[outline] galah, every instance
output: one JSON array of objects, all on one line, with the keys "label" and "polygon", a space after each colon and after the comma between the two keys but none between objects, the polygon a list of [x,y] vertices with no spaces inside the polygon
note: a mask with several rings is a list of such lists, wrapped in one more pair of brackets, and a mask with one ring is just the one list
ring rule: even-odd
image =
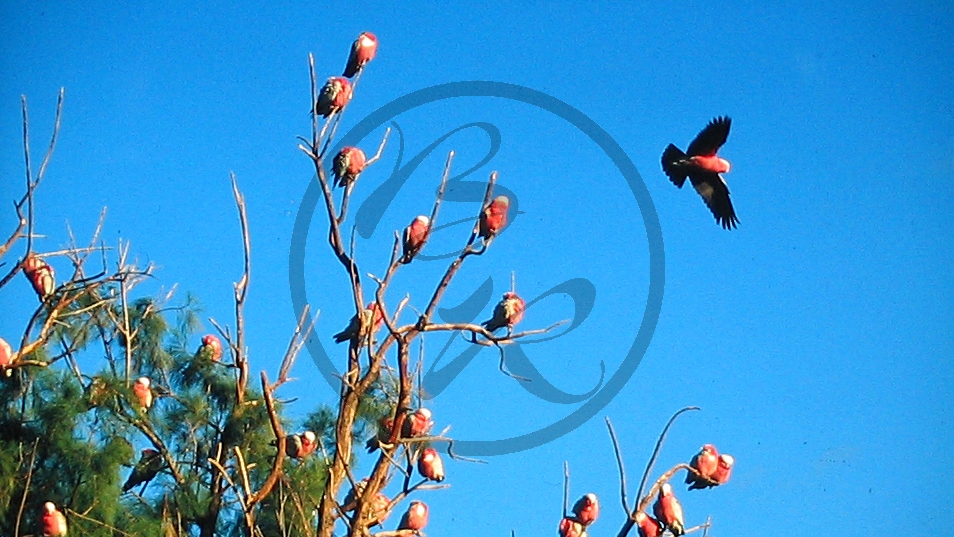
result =
[{"label": "galah", "polygon": [[513,292],[505,292],[501,300],[495,307],[493,313],[492,318],[482,324],[489,332],[493,332],[502,327],[508,327],[508,332],[512,331],[513,327],[522,320],[525,308],[525,301]]},{"label": "galah", "polygon": [[483,210],[480,217],[478,226],[479,236],[486,242],[494,238],[507,224],[510,201],[507,196],[501,195],[493,199]]},{"label": "galah", "polygon": [[711,478],[714,485],[722,485],[729,481],[734,463],[734,459],[731,455],[723,454],[719,456],[719,458],[717,467]]},{"label": "galah", "polygon": [[585,526],[579,521],[572,517],[564,517],[560,522],[558,529],[558,534],[562,537],[587,537],[587,534],[585,530]]},{"label": "galah", "polygon": [[419,531],[426,527],[428,520],[428,508],[426,504],[420,501],[412,501],[407,511],[403,515],[399,525],[398,530],[408,530]]},{"label": "galah", "polygon": [[207,334],[202,339],[202,343],[197,352],[196,356],[204,359],[216,362],[220,360],[223,353],[223,349],[222,344],[218,337],[212,334]]},{"label": "galah", "polygon": [[376,36],[370,32],[362,32],[353,43],[343,75],[344,77],[351,78],[355,76],[360,70],[375,57],[378,44]]},{"label": "galah", "polygon": [[140,458],[123,486],[122,491],[126,492],[142,483],[147,483],[153,479],[163,467],[164,461],[160,453],[153,449],[147,448],[142,450]]},{"label": "galah", "polygon": [[433,481],[440,482],[444,480],[445,476],[443,461],[436,449],[429,447],[424,449],[418,461],[417,468],[422,477]]},{"label": "galah", "polygon": [[338,112],[347,105],[352,96],[352,90],[351,85],[347,78],[341,77],[331,77],[326,82],[322,88],[319,95],[315,110],[316,114],[327,117],[334,113]]},{"label": "galah", "polygon": [[661,537],[663,533],[663,529],[659,522],[640,510],[635,516],[635,520],[638,531],[639,537]]},{"label": "galah", "polygon": [[295,434],[286,436],[285,448],[286,454],[290,457],[297,459],[302,459],[313,453],[317,446],[316,434],[311,431],[305,431],[302,435]]},{"label": "galah", "polygon": [[730,117],[717,117],[708,123],[706,127],[691,141],[686,154],[670,143],[662,155],[662,169],[677,188],[682,188],[687,176],[718,222],[726,230],[736,227],[738,220],[731,202],[727,185],[721,174],[729,172],[731,164],[726,160],[717,156],[717,152],[726,141],[729,133],[731,122]]},{"label": "galah", "polygon": [[[390,499],[379,491],[371,500],[371,508],[367,513],[367,517],[370,527],[381,524],[390,516]],[[354,511],[358,496],[363,494],[368,482],[368,478],[364,478],[355,484],[355,488],[352,488],[345,497],[342,506],[346,511]]]},{"label": "galah", "polygon": [[432,417],[432,413],[429,409],[421,407],[408,415],[406,419],[403,432],[405,437],[413,438],[423,436],[429,433],[434,424]]},{"label": "galah", "polygon": [[423,247],[428,237],[430,229],[430,221],[429,217],[419,214],[403,232],[403,255],[400,261],[403,264],[408,264],[420,251]]},{"label": "galah", "polygon": [[393,428],[393,418],[386,416],[379,420],[376,436],[372,437],[366,443],[366,448],[370,454],[380,447],[380,445],[389,441],[391,432]]},{"label": "galah", "polygon": [[664,483],[661,487],[656,500],[653,506],[653,514],[663,526],[667,528],[677,537],[681,536],[685,531],[683,509],[678,499],[674,496],[672,486],[668,483]]},{"label": "galah", "polygon": [[361,313],[353,316],[348,325],[344,330],[339,333],[334,335],[335,342],[339,343],[352,340],[357,338],[359,345],[363,345],[368,338],[370,328],[371,336],[380,328],[384,321],[383,314],[375,301],[370,301]]},{"label": "galah", "polygon": [[340,150],[333,160],[333,171],[335,178],[335,186],[339,187],[343,187],[356,181],[360,173],[365,169],[367,161],[365,153],[357,147],[347,146]]},{"label": "galah", "polygon": [[684,482],[690,485],[689,490],[705,488],[711,483],[711,477],[717,468],[718,462],[718,453],[714,445],[710,444],[705,444],[695,456],[690,460],[690,467],[694,469],[697,473],[688,472]]},{"label": "galah", "polygon": [[55,276],[53,268],[42,259],[30,253],[23,261],[22,266],[25,275],[28,279],[41,301],[53,293],[55,289]]},{"label": "galah", "polygon": [[43,537],[62,537],[67,535],[67,525],[65,515],[57,509],[54,503],[50,502],[44,502],[44,513],[41,519],[42,533]]},{"label": "galah", "polygon": [[585,526],[588,526],[597,520],[599,513],[599,505],[597,496],[593,493],[588,493],[579,499],[574,505],[572,510],[577,519]]},{"label": "galah", "polygon": [[2,338],[0,338],[0,371],[3,371],[6,377],[11,376],[13,370],[6,368],[14,362],[13,358],[14,354],[12,349],[8,342],[7,342]]},{"label": "galah", "polygon": [[141,410],[146,411],[152,406],[153,400],[153,394],[151,388],[151,380],[147,377],[139,377],[133,385],[133,391],[141,409]]}]

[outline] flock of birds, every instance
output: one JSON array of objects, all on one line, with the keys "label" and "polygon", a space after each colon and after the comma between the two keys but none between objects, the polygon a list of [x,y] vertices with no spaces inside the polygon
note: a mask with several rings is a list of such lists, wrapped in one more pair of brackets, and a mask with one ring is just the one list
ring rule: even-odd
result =
[{"label": "flock of birds", "polygon": [[[717,116],[690,143],[685,153],[671,143],[662,154],[662,169],[676,187],[682,188],[687,178],[724,229],[736,228],[738,222],[723,175],[730,170],[730,162],[716,155],[730,134],[731,118]],[[363,32],[353,44],[342,77],[330,77],[322,88],[315,106],[315,114],[327,117],[347,106],[352,96],[351,81],[376,54],[378,42],[373,33]],[[652,515],[639,511],[634,518],[640,537],[659,537],[666,529],[678,537],[685,532],[683,510],[668,482],[659,488]],[[707,443],[692,460],[686,480],[690,490],[718,486],[729,480],[734,459],[728,455],[719,455],[714,446]],[[348,341],[358,345],[366,344],[383,325],[383,314],[373,300],[334,337],[337,343]],[[599,503],[595,494],[590,493],[581,498],[561,521],[558,529],[560,537],[586,537],[586,528],[598,519]],[[361,148],[348,146],[340,150],[333,160],[334,186],[350,189],[369,162]],[[481,324],[490,334],[506,326],[508,337],[524,314],[526,302],[511,289],[495,307],[491,318]],[[477,232],[484,245],[488,245],[507,226],[510,201],[506,196],[497,196],[481,211]],[[144,488],[163,470],[165,463],[160,452],[146,447],[122,488],[124,493],[142,484]],[[41,301],[55,293],[54,269],[39,257],[31,254],[20,265]],[[421,250],[430,236],[430,218],[420,214],[405,228],[402,239],[403,252],[399,262],[408,265]],[[443,462],[435,448],[428,447],[415,451],[418,472],[426,479],[439,482],[445,478]],[[67,535],[66,518],[53,502],[45,502],[40,523],[43,537],[62,537]],[[423,407],[407,413],[400,437],[411,438],[427,435],[433,423],[431,412]],[[287,456],[300,460],[309,456],[318,445],[313,431],[286,436],[285,449]],[[410,503],[398,526],[398,531],[419,532],[428,524],[428,506],[416,500]],[[154,397],[151,379],[141,376],[132,387],[139,411],[146,412],[152,407]],[[217,362],[222,356],[222,345],[216,335],[204,335],[196,359]],[[370,526],[382,524],[391,512],[391,500],[381,492],[372,501]],[[392,420],[388,417],[380,423],[378,436],[368,441],[369,452],[396,438]],[[18,358],[6,341],[0,338],[0,371],[9,376],[12,370],[8,367]],[[344,500],[343,509],[350,512],[367,484],[366,478],[355,485]]]}]

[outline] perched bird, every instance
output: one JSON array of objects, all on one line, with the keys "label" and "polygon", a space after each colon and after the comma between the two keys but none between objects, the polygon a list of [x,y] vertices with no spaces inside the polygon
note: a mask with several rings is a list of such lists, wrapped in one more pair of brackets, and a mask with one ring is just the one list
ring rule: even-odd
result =
[{"label": "perched bird", "polygon": [[124,485],[121,491],[126,492],[142,483],[147,483],[153,479],[163,467],[164,461],[160,453],[153,449],[147,448],[142,450],[140,459],[136,464]]},{"label": "perched bird", "polygon": [[677,537],[683,535],[684,531],[684,520],[683,509],[678,499],[674,496],[672,486],[668,483],[664,483],[661,487],[656,500],[653,506],[653,514],[663,526],[667,528]]},{"label": "perched bird", "polygon": [[306,431],[300,435],[296,434],[286,436],[285,449],[287,455],[295,459],[301,459],[306,457],[312,453],[317,447],[316,435],[311,431]]},{"label": "perched bird", "polygon": [[428,520],[428,508],[426,504],[420,501],[416,500],[412,501],[407,511],[403,515],[399,525],[398,530],[410,530],[419,531],[426,527]]},{"label": "perched bird", "polygon": [[333,171],[335,178],[335,187],[343,187],[356,181],[359,175],[364,169],[366,165],[366,155],[362,150],[356,147],[348,146],[340,150],[333,160]]},{"label": "perched bird", "polygon": [[53,293],[55,289],[55,276],[53,268],[42,259],[30,253],[21,264],[25,274],[41,301]]},{"label": "perched bird", "polygon": [[430,221],[429,217],[419,214],[403,232],[403,255],[400,261],[403,264],[408,264],[420,251],[423,247],[428,237],[430,230]]},{"label": "perched bird", "polygon": [[409,414],[405,422],[404,428],[402,432],[405,437],[413,438],[423,436],[429,433],[434,424],[432,417],[432,413],[429,409],[421,407]]},{"label": "perched bird", "polygon": [[370,32],[362,32],[353,43],[343,75],[344,77],[351,78],[355,76],[360,70],[375,57],[378,44],[376,36]]},{"label": "perched bird", "polygon": [[445,474],[443,462],[437,450],[429,447],[423,450],[417,466],[418,470],[422,477],[433,481],[440,482],[444,480]]},{"label": "perched bird", "polygon": [[[390,516],[390,499],[382,493],[378,492],[371,501],[371,509],[367,513],[367,519],[371,527],[381,524]],[[352,511],[356,508],[355,503],[359,495],[363,494],[368,482],[368,478],[365,478],[355,484],[356,489],[352,488],[345,497],[342,506],[346,511]]]},{"label": "perched bird", "polygon": [[492,318],[481,324],[491,333],[502,327],[507,327],[508,333],[512,331],[514,326],[522,320],[524,313],[525,305],[525,301],[513,292],[505,292],[501,300],[495,307],[493,313]]},{"label": "perched bird", "polygon": [[588,526],[597,520],[599,513],[599,505],[597,496],[593,493],[588,493],[579,499],[574,505],[572,510],[577,519],[585,526]]},{"label": "perched bird", "polygon": [[212,361],[217,362],[221,359],[223,352],[222,344],[218,337],[212,334],[207,334],[201,339],[202,343],[196,353],[196,357]]},{"label": "perched bird", "polygon": [[64,514],[57,509],[54,503],[50,502],[45,502],[44,507],[44,513],[41,519],[42,533],[43,537],[62,537],[67,535],[67,524]]},{"label": "perched bird", "polygon": [[496,197],[490,204],[486,206],[481,214],[478,225],[479,236],[487,243],[491,240],[507,225],[510,201],[507,196],[502,195]]},{"label": "perched bird", "polygon": [[689,490],[705,488],[711,483],[711,477],[717,468],[718,462],[718,453],[715,447],[711,444],[705,444],[690,462],[690,467],[696,471],[698,475],[688,472],[684,482],[690,485]]},{"label": "perched bird", "polygon": [[662,169],[677,187],[681,189],[687,176],[696,190],[700,194],[720,225],[725,229],[733,229],[739,221],[732,206],[727,185],[720,174],[730,172],[730,162],[716,155],[720,147],[726,142],[731,123],[730,117],[718,117],[709,122],[690,144],[686,154],[670,143],[662,155]]},{"label": "perched bird", "polygon": [[335,342],[339,343],[352,340],[357,338],[359,345],[362,344],[380,328],[384,321],[383,314],[375,301],[368,303],[365,309],[359,314],[354,315],[348,325],[344,330],[334,335]]},{"label": "perched bird", "polygon": [[109,394],[109,387],[106,382],[102,377],[97,376],[92,378],[90,382],[84,389],[84,395],[87,405],[87,409],[91,409],[103,403]]},{"label": "perched bird", "polygon": [[146,411],[152,406],[153,400],[153,394],[151,388],[151,380],[147,377],[139,377],[133,385],[133,391],[141,409],[141,410]]},{"label": "perched bird", "polygon": [[659,522],[643,512],[638,512],[635,517],[635,521],[638,528],[639,537],[661,537],[663,533],[663,529]]},{"label": "perched bird", "polygon": [[729,481],[734,463],[734,459],[731,455],[723,454],[719,456],[719,458],[717,467],[711,478],[714,484],[713,486],[724,484]]},{"label": "perched bird", "polygon": [[2,338],[0,338],[0,371],[4,372],[5,376],[9,377],[12,373],[11,369],[6,368],[13,363],[14,359],[13,351],[10,345]]},{"label": "perched bird", "polygon": [[350,82],[346,78],[340,77],[332,77],[327,80],[320,93],[316,104],[315,113],[324,117],[327,117],[334,113],[338,112],[347,105],[352,96],[352,90]]},{"label": "perched bird", "polygon": [[585,526],[578,520],[572,517],[565,517],[560,522],[558,529],[558,534],[562,537],[587,537],[587,534],[585,530]]}]

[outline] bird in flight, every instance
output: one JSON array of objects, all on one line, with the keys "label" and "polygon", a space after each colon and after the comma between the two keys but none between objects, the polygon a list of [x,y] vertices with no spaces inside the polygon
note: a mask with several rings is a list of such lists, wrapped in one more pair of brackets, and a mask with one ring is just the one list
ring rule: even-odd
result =
[{"label": "bird in flight", "polygon": [[693,140],[685,153],[672,144],[668,145],[662,156],[662,169],[677,188],[682,188],[687,177],[713,214],[717,222],[725,229],[729,230],[736,227],[739,221],[731,202],[728,187],[721,174],[729,172],[730,163],[717,155],[718,150],[726,143],[732,121],[728,116],[714,118]]}]

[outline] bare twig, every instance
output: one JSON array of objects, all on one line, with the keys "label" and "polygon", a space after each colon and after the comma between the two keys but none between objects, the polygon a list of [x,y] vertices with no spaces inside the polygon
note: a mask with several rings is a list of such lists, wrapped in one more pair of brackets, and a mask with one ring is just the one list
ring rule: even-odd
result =
[{"label": "bare twig", "polygon": [[36,454],[37,452],[39,437],[37,437],[34,442],[23,492],[17,516],[14,533],[15,537],[19,537],[20,533],[20,526],[23,513],[32,478]]},{"label": "bare twig", "polygon": [[244,195],[240,192],[234,173],[230,173],[232,189],[239,215],[243,242],[244,261],[243,266],[243,275],[239,281],[234,284],[236,326],[236,344],[232,346],[234,362],[238,369],[238,380],[236,389],[237,404],[241,405],[244,401],[247,387],[249,371],[245,345],[245,330],[244,307],[250,279],[250,236]]},{"label": "bare twig", "polygon": [[570,475],[569,466],[568,461],[564,461],[564,475],[563,498],[563,517],[566,518],[569,512],[569,497]]},{"label": "bare twig", "polygon": [[620,492],[622,505],[626,513],[630,512],[627,499],[627,491],[625,470],[619,442],[610,418],[607,416],[605,419],[613,445],[620,476]]},{"label": "bare twig", "polygon": [[669,429],[678,417],[685,412],[700,410],[700,408],[695,406],[690,406],[677,410],[669,420],[658,438],[653,452],[642,477],[637,494],[637,498],[642,498],[644,490],[653,466],[657,458]]}]

